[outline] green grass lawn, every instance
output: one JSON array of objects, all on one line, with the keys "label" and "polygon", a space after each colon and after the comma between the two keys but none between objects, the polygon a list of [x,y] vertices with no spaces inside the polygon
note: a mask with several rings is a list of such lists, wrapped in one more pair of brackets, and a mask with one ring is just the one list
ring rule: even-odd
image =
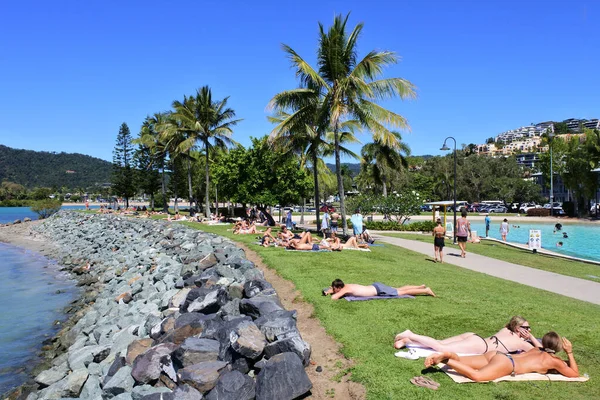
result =
[{"label": "green grass lawn", "polygon": [[[600,307],[591,304],[446,264],[436,264],[428,261],[420,254],[390,245],[372,248],[372,253],[348,251],[331,253],[287,252],[280,248],[264,248],[251,244],[256,241],[256,235],[234,235],[224,226],[213,226],[185,223],[190,226],[225,236],[244,243],[260,254],[266,264],[295,284],[305,300],[314,305],[315,315],[328,331],[342,346],[343,354],[357,362],[352,371],[352,379],[365,385],[369,399],[585,399],[600,398],[600,387],[598,383],[600,354]],[[455,384],[444,373],[433,371],[426,374],[442,384],[437,392],[413,386],[409,381],[412,377],[423,374],[423,360],[413,361],[394,357],[392,342],[395,334],[405,329],[439,338],[443,338],[468,331],[488,336],[496,332],[516,313],[528,318],[536,336],[540,337],[549,330],[555,330],[569,338],[574,343],[574,354],[579,363],[581,374],[588,373],[592,379],[586,383],[550,383],[546,381],[474,384]],[[370,284],[377,280],[393,286],[424,283],[432,287],[439,298],[421,297],[410,299],[361,302],[334,301],[320,294],[321,289],[329,285],[334,278],[340,278],[349,283]]]},{"label": "green grass lawn", "polygon": [[[494,241],[483,240],[478,244],[467,244],[467,252],[473,253],[509,262],[543,270],[597,282],[600,282],[600,266],[541,254],[534,254],[529,251],[508,246]],[[384,233],[385,236],[395,237],[429,243],[432,245],[432,257],[433,255],[433,239],[431,235],[404,233]],[[448,248],[458,250],[458,246],[452,244],[452,241],[447,239],[446,242],[445,254],[448,254]]]}]

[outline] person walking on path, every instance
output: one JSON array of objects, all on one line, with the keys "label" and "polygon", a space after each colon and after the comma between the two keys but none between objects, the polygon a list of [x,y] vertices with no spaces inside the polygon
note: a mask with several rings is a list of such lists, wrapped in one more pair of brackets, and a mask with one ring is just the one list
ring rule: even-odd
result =
[{"label": "person walking on path", "polygon": [[485,227],[486,231],[485,236],[486,238],[489,237],[489,233],[491,222],[491,218],[487,212],[484,220],[485,220]]},{"label": "person walking on path", "polygon": [[468,238],[471,234],[471,230],[470,223],[467,219],[467,212],[463,210],[461,213],[461,218],[457,220],[456,235],[457,241],[459,246],[461,250],[461,257],[464,258],[466,257],[466,243]]},{"label": "person walking on path", "polygon": [[326,210],[325,210],[322,217],[321,224],[321,230],[323,234],[323,236],[325,239],[328,235],[330,225],[330,221],[331,219],[328,211]]},{"label": "person walking on path", "polygon": [[286,228],[290,230],[294,229],[293,228],[293,224],[292,209],[289,209],[286,214]]},{"label": "person walking on path", "polygon": [[351,221],[353,228],[353,234],[356,236],[362,235],[363,231],[363,217],[360,213],[360,209],[356,209],[354,214],[351,217]]},{"label": "person walking on path", "polygon": [[506,238],[509,231],[509,227],[508,220],[505,218],[501,224],[500,227],[500,232],[502,239],[502,240],[506,242],[507,240]]},{"label": "person walking on path", "polygon": [[441,219],[437,219],[437,226],[433,229],[434,243],[434,261],[437,262],[439,257],[440,263],[443,263],[443,247],[445,246],[444,239],[446,232],[445,228],[442,225]]},{"label": "person walking on path", "polygon": [[331,225],[330,223],[331,232],[337,234],[338,230],[338,226],[339,215],[337,212],[333,212],[331,216]]}]

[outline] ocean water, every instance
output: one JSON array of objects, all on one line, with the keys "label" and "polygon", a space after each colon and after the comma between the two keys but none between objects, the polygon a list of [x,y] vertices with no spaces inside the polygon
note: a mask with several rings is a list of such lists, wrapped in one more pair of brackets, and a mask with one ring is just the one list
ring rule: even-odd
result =
[{"label": "ocean water", "polygon": [[[29,207],[0,207],[0,224],[12,222],[18,219],[22,220],[24,218],[28,217],[33,220],[37,220],[38,216],[35,212],[31,211]],[[67,210],[84,210],[86,205],[66,205],[60,209]],[[98,209],[100,206],[90,206],[90,209]]]},{"label": "ocean water", "polygon": [[64,273],[59,271],[59,267],[52,261],[36,253],[0,242],[0,304],[2,308],[0,315],[0,394],[12,389],[25,382],[28,372],[35,364],[43,341],[53,336],[61,327],[53,323],[58,320],[64,322],[65,316],[62,311],[79,294],[74,282]]}]

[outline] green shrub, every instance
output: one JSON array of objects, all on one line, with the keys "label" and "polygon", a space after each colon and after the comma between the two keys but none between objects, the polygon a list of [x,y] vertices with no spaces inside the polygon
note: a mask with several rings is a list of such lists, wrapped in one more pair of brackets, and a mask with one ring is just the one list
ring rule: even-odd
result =
[{"label": "green shrub", "polygon": [[36,213],[37,213],[40,219],[44,219],[49,217],[59,211],[62,205],[61,200],[48,199],[44,200],[35,201],[31,206],[31,210]]},{"label": "green shrub", "polygon": [[530,216],[536,216],[545,217],[550,215],[550,210],[545,208],[531,208],[527,211],[527,215]]},{"label": "green shrub", "polygon": [[33,202],[29,200],[21,200],[13,199],[11,200],[6,200],[0,201],[0,207],[25,207],[30,206]]},{"label": "green shrub", "polygon": [[[436,224],[432,221],[417,221],[413,223],[407,224],[400,224],[395,221],[373,221],[369,222],[365,222],[364,225],[367,229],[373,230],[390,231],[401,231],[424,232],[432,232]],[[349,219],[348,222],[348,227],[351,229],[352,225]]]}]

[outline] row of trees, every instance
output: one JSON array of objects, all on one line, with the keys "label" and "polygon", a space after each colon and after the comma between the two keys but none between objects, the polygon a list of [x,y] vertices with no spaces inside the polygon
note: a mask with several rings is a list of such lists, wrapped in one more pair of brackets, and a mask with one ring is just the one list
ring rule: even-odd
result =
[{"label": "row of trees", "polygon": [[[277,198],[281,204],[295,196],[278,196],[286,192],[285,186],[299,185],[296,189],[290,189],[287,193],[306,197],[308,188],[298,176],[292,177],[292,171],[311,172],[315,203],[319,204],[320,193],[319,183],[328,177],[322,157],[331,156],[335,157],[337,189],[345,232],[347,230],[344,189],[341,162],[342,154],[354,155],[344,146],[356,140],[355,133],[360,130],[369,130],[377,144],[394,152],[404,150],[400,135],[390,130],[390,127],[409,128],[403,117],[378,105],[378,101],[395,97],[404,98],[415,97],[414,86],[402,78],[382,78],[383,68],[398,62],[396,54],[389,51],[371,51],[359,60],[357,46],[364,24],[359,24],[350,31],[347,26],[349,16],[337,15],[329,30],[319,23],[319,45],[317,49],[317,69],[311,66],[290,46],[282,45],[296,73],[298,87],[275,95],[268,105],[273,112],[270,120],[276,125],[267,140],[255,139],[251,150],[242,149],[231,137],[232,129],[239,121],[235,119],[235,112],[227,106],[227,98],[213,101],[210,87],[204,86],[194,95],[172,103],[172,111],[156,114],[145,121],[139,138],[131,141],[125,124],[121,128],[115,151],[113,180],[115,193],[129,199],[135,190],[134,166],[151,174],[153,179],[144,190],[153,189],[160,174],[163,199],[166,193],[167,170],[172,193],[176,199],[181,192],[177,172],[183,168],[187,173],[187,192],[190,204],[199,205],[194,184],[194,170],[203,163],[205,180],[204,191],[204,213],[209,215],[211,164],[219,160],[235,163],[267,147],[284,157],[277,160],[286,167],[281,188],[267,185],[269,191],[262,191],[255,187],[244,188],[245,181],[229,180],[220,183],[230,200],[272,204]],[[280,178],[265,164],[262,171],[253,171],[267,181]],[[216,182],[224,176],[233,177],[223,172],[234,167],[222,165],[212,177]],[[248,163],[235,170],[242,175]],[[382,159],[373,152],[372,163]],[[129,143],[138,145],[135,153]],[[227,149],[234,145],[234,150],[227,155]],[[282,161],[294,159],[294,165]]]}]

